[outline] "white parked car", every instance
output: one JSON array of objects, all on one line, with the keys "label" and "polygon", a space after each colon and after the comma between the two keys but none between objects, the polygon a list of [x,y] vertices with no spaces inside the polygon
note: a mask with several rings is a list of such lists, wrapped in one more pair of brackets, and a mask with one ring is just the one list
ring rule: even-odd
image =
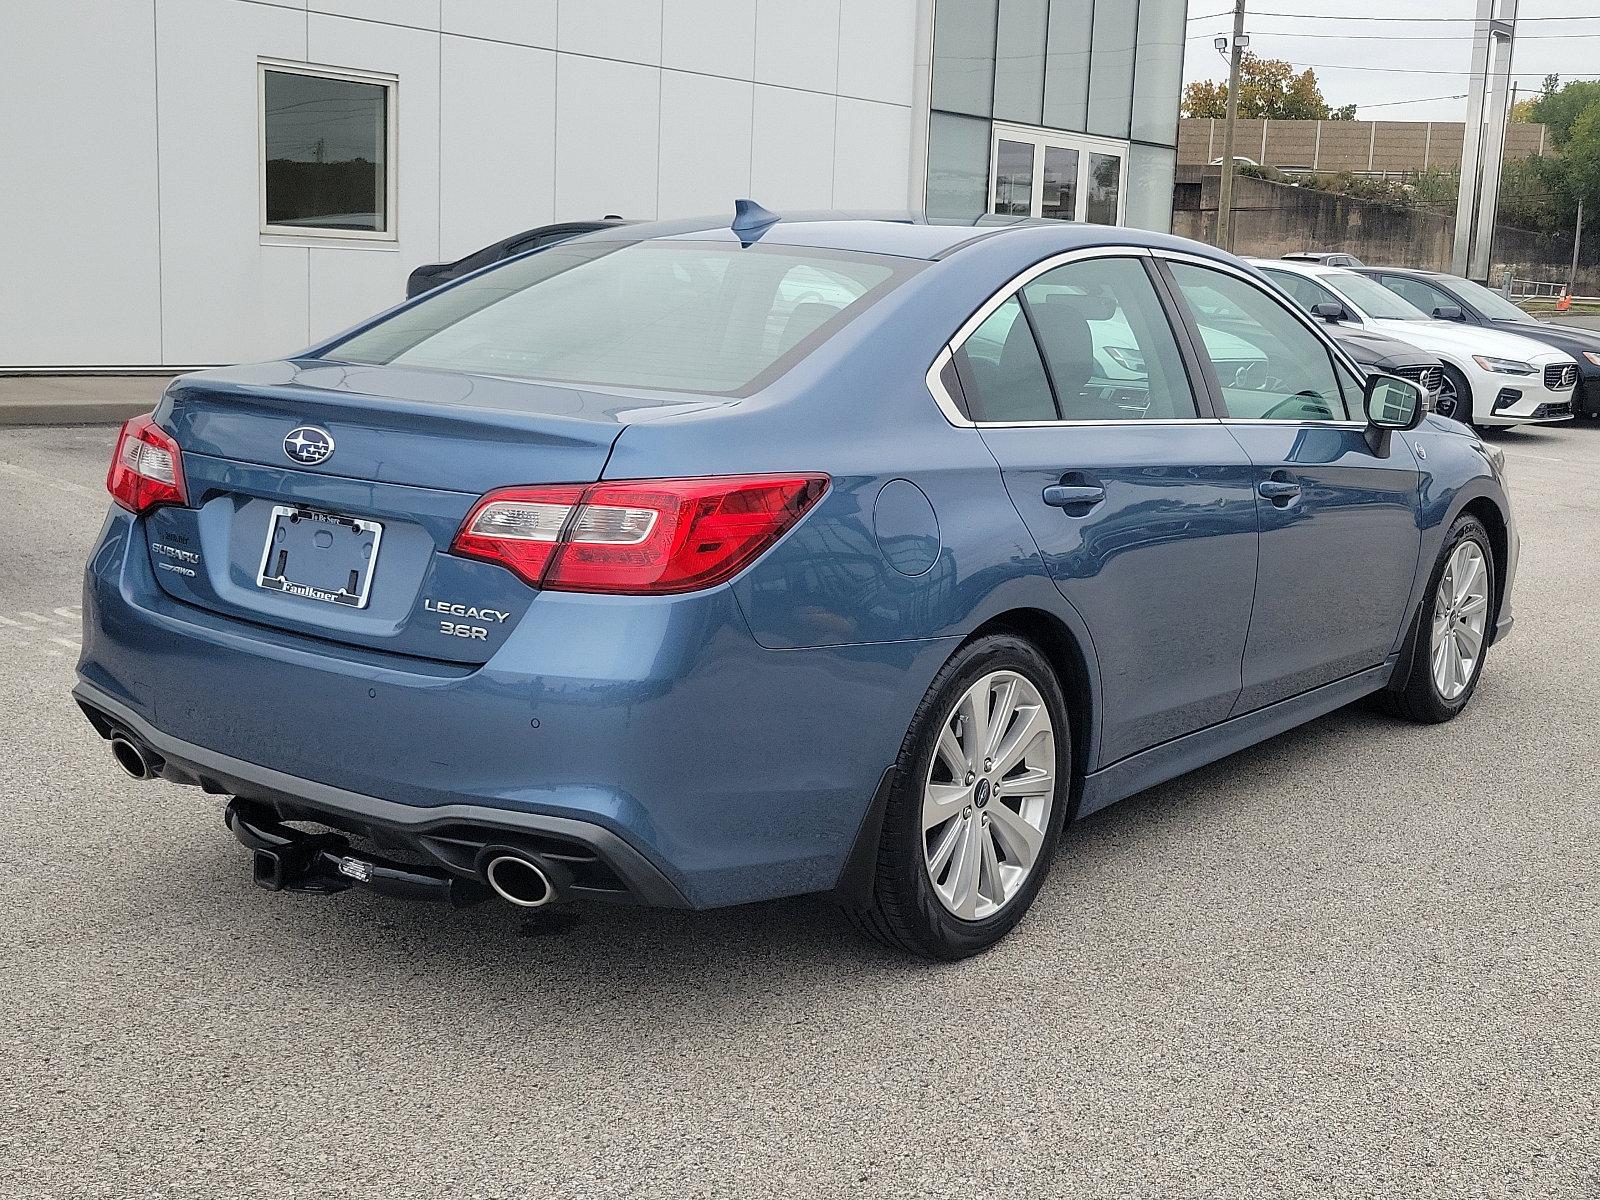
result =
[{"label": "white parked car", "polygon": [[1304,308],[1323,319],[1366,326],[1440,358],[1444,372],[1437,403],[1439,412],[1475,426],[1506,426],[1571,419],[1579,366],[1569,354],[1518,334],[1435,319],[1370,278],[1350,270],[1307,263],[1255,259],[1252,263]]}]

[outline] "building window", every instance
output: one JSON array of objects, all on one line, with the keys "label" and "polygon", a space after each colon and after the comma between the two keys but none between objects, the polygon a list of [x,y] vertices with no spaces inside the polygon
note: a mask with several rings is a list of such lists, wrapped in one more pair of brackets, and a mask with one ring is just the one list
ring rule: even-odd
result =
[{"label": "building window", "polygon": [[261,228],[264,233],[325,237],[390,239],[394,238],[395,78],[362,72],[316,68],[277,62],[260,63]]}]

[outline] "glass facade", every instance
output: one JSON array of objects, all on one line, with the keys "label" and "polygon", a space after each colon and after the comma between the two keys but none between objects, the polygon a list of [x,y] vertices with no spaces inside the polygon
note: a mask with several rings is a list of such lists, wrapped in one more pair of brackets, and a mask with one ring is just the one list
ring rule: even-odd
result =
[{"label": "glass facade", "polygon": [[927,204],[930,215],[967,218],[988,212],[1125,224],[1169,230],[1187,6],[1184,0],[935,0]]}]

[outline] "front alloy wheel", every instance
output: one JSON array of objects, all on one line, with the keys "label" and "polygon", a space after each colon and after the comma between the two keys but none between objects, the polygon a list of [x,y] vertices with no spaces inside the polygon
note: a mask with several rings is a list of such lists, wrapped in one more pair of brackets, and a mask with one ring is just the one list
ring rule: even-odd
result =
[{"label": "front alloy wheel", "polygon": [[1490,535],[1477,517],[1459,516],[1446,537],[1430,579],[1430,589],[1416,613],[1396,673],[1379,697],[1379,705],[1407,719],[1423,723],[1450,721],[1464,709],[1478,684],[1493,632],[1496,565]]},{"label": "front alloy wheel", "polygon": [[1483,646],[1489,609],[1489,573],[1483,552],[1475,541],[1465,540],[1456,546],[1448,559],[1436,593],[1433,616],[1430,659],[1433,679],[1442,699],[1450,703],[1460,697],[1474,677]]},{"label": "front alloy wheel", "polygon": [[994,671],[972,684],[945,717],[923,789],[922,818],[925,865],[936,896],[948,911],[961,920],[981,920],[997,913],[1018,894],[1036,865],[1049,823],[1055,790],[1055,749],[1053,724],[1043,697],[1029,680],[1013,671]]}]

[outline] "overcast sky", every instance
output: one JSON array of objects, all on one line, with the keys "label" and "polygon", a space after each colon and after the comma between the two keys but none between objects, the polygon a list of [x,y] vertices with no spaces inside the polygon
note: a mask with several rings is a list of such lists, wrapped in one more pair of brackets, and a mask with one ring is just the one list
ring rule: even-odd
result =
[{"label": "overcast sky", "polygon": [[[1246,30],[1254,53],[1314,68],[1324,96],[1331,107],[1356,102],[1360,119],[1461,120],[1466,100],[1467,87],[1477,0],[1340,0],[1337,5],[1306,0],[1247,0]],[[1600,78],[1600,4],[1594,0],[1520,0],[1512,79],[1525,93],[1538,90],[1544,74],[1555,71],[1564,78]],[[1227,65],[1213,47],[1213,37],[1231,32],[1231,0],[1190,0],[1185,79],[1226,79]],[[1409,21],[1365,18],[1429,18]],[[1464,18],[1447,23],[1437,18]]]}]

